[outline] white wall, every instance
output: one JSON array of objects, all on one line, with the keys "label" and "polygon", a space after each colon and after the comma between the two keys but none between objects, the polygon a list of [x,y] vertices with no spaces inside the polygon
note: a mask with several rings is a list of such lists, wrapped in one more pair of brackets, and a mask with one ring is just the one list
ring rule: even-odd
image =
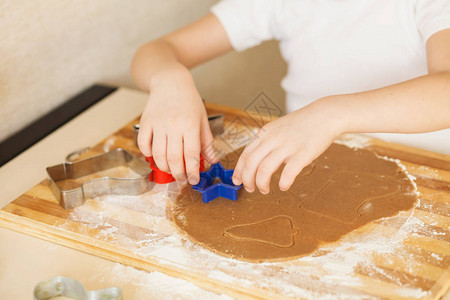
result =
[{"label": "white wall", "polygon": [[[184,25],[208,13],[209,8],[217,0],[187,0],[183,1],[169,0],[42,0],[36,1],[16,0],[2,0],[0,7],[0,141],[94,83],[106,83],[134,87],[128,72],[132,55],[139,45]],[[284,108],[284,94],[279,85],[281,78],[286,71],[284,62],[280,58],[276,43],[270,42],[251,50],[241,53],[231,53],[192,71],[202,96],[207,100],[244,108],[260,91],[264,91]]]}]

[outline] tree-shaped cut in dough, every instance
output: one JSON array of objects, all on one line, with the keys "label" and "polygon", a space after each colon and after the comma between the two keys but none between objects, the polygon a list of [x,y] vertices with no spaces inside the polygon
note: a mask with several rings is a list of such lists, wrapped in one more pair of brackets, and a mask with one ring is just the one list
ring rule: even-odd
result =
[{"label": "tree-shaped cut in dough", "polygon": [[298,229],[294,228],[290,217],[280,215],[275,217],[252,223],[232,226],[225,230],[224,235],[232,239],[240,241],[248,241],[266,243],[278,247],[284,248],[293,246],[295,242],[294,235],[298,234]]}]

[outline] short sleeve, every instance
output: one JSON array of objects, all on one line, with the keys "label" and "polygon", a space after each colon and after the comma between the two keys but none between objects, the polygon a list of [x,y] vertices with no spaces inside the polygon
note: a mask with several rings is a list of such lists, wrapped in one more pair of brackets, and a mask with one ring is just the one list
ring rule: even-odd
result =
[{"label": "short sleeve", "polygon": [[277,8],[280,4],[278,0],[222,0],[211,8],[211,12],[217,17],[223,26],[230,40],[231,44],[235,50],[240,51],[257,45],[266,40],[276,39],[278,35],[277,33],[276,14]]},{"label": "short sleeve", "polygon": [[416,0],[415,15],[418,30],[424,42],[435,33],[444,29],[450,28],[450,0]]}]

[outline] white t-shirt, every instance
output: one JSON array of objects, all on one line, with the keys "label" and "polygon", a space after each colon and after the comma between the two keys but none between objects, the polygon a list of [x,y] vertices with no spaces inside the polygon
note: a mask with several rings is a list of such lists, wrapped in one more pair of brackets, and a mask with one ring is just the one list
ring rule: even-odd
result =
[{"label": "white t-shirt", "polygon": [[[425,45],[428,38],[436,32],[450,27],[450,0],[223,0],[212,7],[212,11],[224,26],[234,50],[241,51],[257,45],[266,40],[275,39],[280,41],[281,54],[288,64],[288,71],[281,83],[287,94],[286,104],[289,113],[325,96],[364,91],[386,86],[426,74],[427,64]],[[408,144],[430,149],[442,152],[450,152],[450,130],[444,130],[444,135],[424,141],[419,144],[413,142]],[[446,136],[449,140],[444,149],[432,147],[442,142]],[[408,135],[410,139],[422,139],[425,135]],[[402,137],[408,139],[405,135],[393,135],[395,140],[401,142]],[[429,138],[434,135],[426,134]]]}]

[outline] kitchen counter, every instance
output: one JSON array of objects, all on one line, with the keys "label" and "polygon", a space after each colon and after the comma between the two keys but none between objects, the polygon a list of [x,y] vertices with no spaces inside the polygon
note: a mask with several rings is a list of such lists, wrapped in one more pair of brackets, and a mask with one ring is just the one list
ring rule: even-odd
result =
[{"label": "kitchen counter", "polygon": [[[79,280],[89,289],[99,289],[114,286],[122,287],[125,299],[166,299],[175,298],[200,299],[229,298],[200,288],[184,280],[168,276],[158,272],[146,272],[62,246],[9,230],[0,227],[0,262],[0,288],[2,299],[30,299],[34,285],[41,281],[57,275],[67,276]],[[0,206],[4,206],[48,176],[44,168],[63,162],[67,154],[82,148],[95,145],[137,117],[143,110],[147,97],[144,93],[124,88],[121,88],[20,155],[0,169],[0,179],[3,183],[0,201]],[[450,299],[449,293],[443,299]]]},{"label": "kitchen counter", "polygon": [[[124,293],[124,299],[146,299],[191,298],[202,299],[227,298],[202,289],[184,280],[167,276],[158,272],[145,272],[72,249],[0,227],[0,294],[2,299],[31,299],[34,286],[39,282],[58,275],[68,276],[80,281],[88,289],[99,289],[114,286],[121,287]],[[148,98],[144,93],[125,88],[121,88],[48,136],[8,163],[0,168],[0,179],[2,183],[0,206],[4,206],[48,176],[44,168],[65,161],[66,155],[76,150],[96,144],[140,115]]]}]

